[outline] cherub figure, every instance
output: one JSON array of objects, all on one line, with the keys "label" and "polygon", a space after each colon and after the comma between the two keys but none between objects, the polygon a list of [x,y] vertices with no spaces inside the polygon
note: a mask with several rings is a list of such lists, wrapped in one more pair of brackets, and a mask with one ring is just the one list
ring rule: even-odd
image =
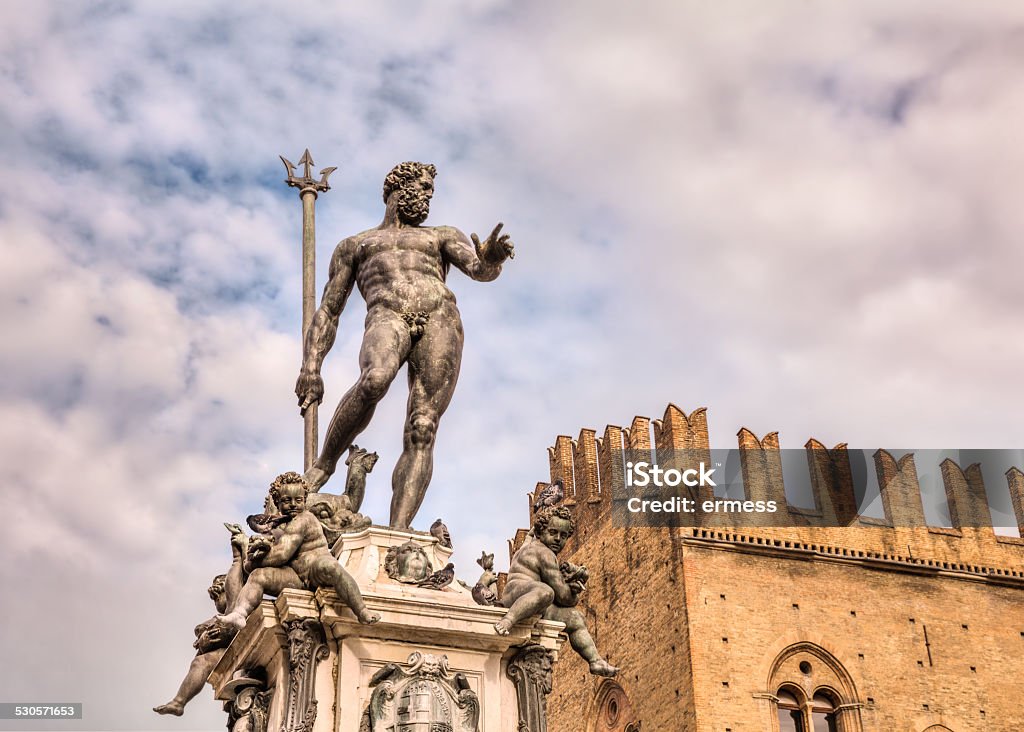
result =
[{"label": "cherub figure", "polygon": [[566,506],[542,509],[535,514],[532,533],[535,538],[529,539],[513,556],[501,602],[508,610],[504,617],[494,626],[499,635],[507,635],[515,624],[531,616],[542,614],[544,618],[565,623],[571,646],[589,665],[591,674],[613,677],[619,670],[601,657],[581,613],[575,607],[588,579],[586,568],[565,562],[560,565],[557,556],[575,529],[571,514]]},{"label": "cherub figure", "polygon": [[[193,644],[197,651],[174,698],[167,703],[153,708],[156,713],[181,716],[187,703],[201,691],[210,674],[221,658],[234,633],[217,623],[216,615],[195,627],[196,640]],[[215,577],[208,591],[219,613],[223,613],[235,600],[244,580],[243,567],[248,541],[247,536],[238,524],[224,524],[231,533],[232,564],[227,574]]]},{"label": "cherub figure", "polygon": [[[307,498],[307,509],[317,517],[323,527],[328,546],[332,546],[342,534],[358,531],[371,525],[372,519],[350,509],[351,503],[348,495],[340,495],[310,492]],[[283,532],[278,526],[288,521],[277,510],[269,493],[264,503],[264,513],[248,516],[247,523],[252,530],[272,541]],[[254,550],[260,546],[258,542],[251,545]]]},{"label": "cherub figure", "polygon": [[218,617],[219,623],[240,629],[265,594],[277,595],[286,588],[311,590],[323,586],[333,588],[342,602],[352,609],[361,624],[376,623],[381,617],[367,608],[356,583],[329,551],[323,529],[318,518],[305,507],[309,489],[303,477],[293,471],[277,476],[270,488],[271,497],[285,521],[275,527],[281,533],[275,537],[258,536],[253,538],[246,563],[250,573],[229,613]]}]

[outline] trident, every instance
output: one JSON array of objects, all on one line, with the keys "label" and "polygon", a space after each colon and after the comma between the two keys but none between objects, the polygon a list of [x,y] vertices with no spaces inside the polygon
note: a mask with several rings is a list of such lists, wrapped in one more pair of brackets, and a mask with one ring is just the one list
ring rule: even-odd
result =
[{"label": "trident", "polygon": [[[324,192],[330,189],[327,178],[337,167],[328,167],[320,171],[321,178],[318,182],[311,176],[311,169],[314,163],[307,148],[298,163],[303,166],[303,177],[295,176],[296,166],[282,156],[279,156],[286,168],[288,177],[284,180],[289,186],[299,188],[303,211],[302,234],[302,331],[303,355],[305,356],[306,339],[314,314],[316,305],[315,292],[315,202],[318,192]],[[317,404],[313,403],[303,411],[304,427],[304,469],[308,470],[316,460],[318,448],[318,435]]]}]

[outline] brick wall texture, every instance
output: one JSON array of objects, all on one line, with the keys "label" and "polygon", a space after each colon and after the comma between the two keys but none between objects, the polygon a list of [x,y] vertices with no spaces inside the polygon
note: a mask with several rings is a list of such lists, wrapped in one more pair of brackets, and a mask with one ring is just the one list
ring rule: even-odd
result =
[{"label": "brick wall texture", "polygon": [[[594,677],[566,644],[556,665],[548,707],[550,732],[778,732],[777,693],[785,687],[808,699],[823,689],[839,707],[835,724],[838,732],[1024,732],[1024,540],[997,535],[978,518],[977,477],[953,464],[943,467],[955,528],[930,527],[907,520],[908,528],[894,528],[867,520],[839,528],[803,527],[730,528],[716,525],[675,528],[616,528],[609,523],[608,480],[621,480],[622,470],[609,463],[610,441],[632,446],[658,445],[699,449],[708,445],[706,410],[687,415],[670,405],[663,420],[636,419],[628,430],[609,426],[601,438],[584,429],[577,440],[561,436],[550,451],[551,473],[575,488],[567,498],[579,528],[561,557],[589,566],[591,579],[580,605],[601,652],[623,671],[611,682]],[[885,454],[878,456],[883,496],[893,513],[917,511],[907,488],[916,478],[911,460],[889,461]],[[816,484],[819,500],[841,512],[849,508],[840,486]],[[741,449],[777,450],[777,438],[758,440],[745,430],[740,433]],[[1024,481],[1016,472],[1008,476],[1014,506],[1019,508]],[[807,445],[824,460],[841,457],[842,445],[830,452],[813,441]],[[521,543],[525,532],[520,531],[510,548]]]}]

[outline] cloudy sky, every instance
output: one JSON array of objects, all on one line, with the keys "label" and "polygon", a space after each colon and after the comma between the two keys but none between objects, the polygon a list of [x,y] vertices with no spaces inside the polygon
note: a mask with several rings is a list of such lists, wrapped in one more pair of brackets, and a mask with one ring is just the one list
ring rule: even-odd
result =
[{"label": "cloudy sky", "polygon": [[[1024,318],[1019,285],[1024,258],[1024,148],[1018,142],[1024,114],[1024,9],[1007,2],[524,2],[469,0],[426,3],[50,2],[0,4],[0,260],[0,483],[8,500],[0,548],[2,701],[85,701],[84,730],[221,729],[224,717],[206,691],[180,719],[157,717],[149,708],[170,698],[191,657],[192,626],[212,612],[204,587],[229,561],[223,524],[260,509],[269,479],[301,462],[301,422],[291,393],[299,363],[299,200],[276,156],[297,159],[308,145],[318,166],[339,166],[318,206],[320,283],[335,241],[380,222],[382,176],[399,160],[427,160],[440,169],[431,220],[484,234],[503,220],[518,252],[497,282],[483,284],[452,274],[467,333],[460,387],[440,429],[434,480],[417,524],[444,516],[459,547],[455,559],[467,580],[485,547],[506,567],[505,541],[526,519],[524,493],[547,473],[546,447],[559,435],[660,414],[669,400],[687,410],[708,406],[714,445],[731,448],[738,428],[780,433],[783,447],[799,447],[810,437],[860,447],[1020,447]],[[406,394],[401,376],[359,443],[382,454],[369,485],[368,513],[385,522]],[[354,295],[325,368],[327,414],[355,377],[364,304]]]}]

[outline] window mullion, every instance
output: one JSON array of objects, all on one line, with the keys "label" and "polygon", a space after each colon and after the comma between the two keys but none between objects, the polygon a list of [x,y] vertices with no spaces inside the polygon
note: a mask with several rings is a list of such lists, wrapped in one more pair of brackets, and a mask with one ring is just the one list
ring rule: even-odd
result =
[{"label": "window mullion", "polygon": [[802,713],[803,711],[803,721],[805,732],[813,732],[814,729],[813,724],[813,718],[812,714],[813,710],[813,703],[811,699],[808,699],[803,706]]}]

